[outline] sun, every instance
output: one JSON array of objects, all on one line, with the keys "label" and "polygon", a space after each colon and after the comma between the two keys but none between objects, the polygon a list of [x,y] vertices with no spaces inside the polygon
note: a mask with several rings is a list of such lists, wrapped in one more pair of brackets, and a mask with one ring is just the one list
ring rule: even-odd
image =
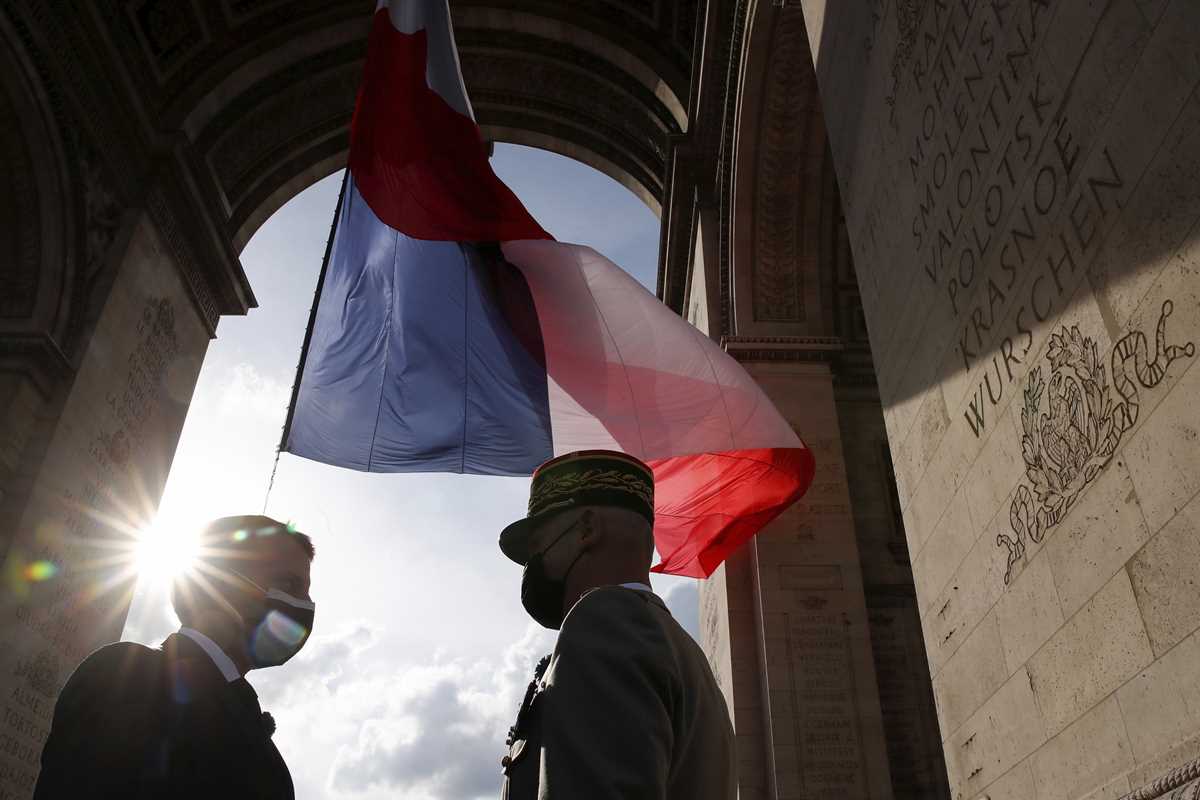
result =
[{"label": "sun", "polygon": [[136,562],[139,575],[149,580],[169,580],[189,569],[194,563],[199,551],[199,538],[196,532],[177,526],[167,526],[160,524],[154,524],[141,531],[136,548]]}]

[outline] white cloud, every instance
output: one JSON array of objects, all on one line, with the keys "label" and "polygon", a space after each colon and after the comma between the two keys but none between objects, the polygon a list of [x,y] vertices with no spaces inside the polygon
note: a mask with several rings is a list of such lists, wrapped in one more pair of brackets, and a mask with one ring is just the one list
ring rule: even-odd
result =
[{"label": "white cloud", "polygon": [[699,598],[698,594],[699,582],[693,579],[682,579],[672,583],[663,595],[663,599],[677,622],[695,639],[699,642]]},{"label": "white cloud", "polygon": [[247,362],[242,362],[235,365],[224,375],[218,397],[217,410],[223,416],[249,417],[268,421],[283,420],[291,393],[290,386],[263,374],[253,365]]},{"label": "white cloud", "polygon": [[332,793],[360,792],[374,788],[403,792],[405,797],[424,797],[453,800],[496,796],[501,779],[498,763],[503,753],[506,731],[512,723],[537,660],[553,646],[549,633],[531,624],[523,638],[504,653],[499,666],[486,660],[437,661],[398,672],[383,689],[384,701],[377,716],[362,720],[356,740],[339,748],[329,774],[328,787]]},{"label": "white cloud", "polygon": [[[413,800],[469,800],[496,796],[502,779],[498,761],[505,751],[504,742],[537,661],[553,649],[554,633],[530,623],[519,640],[492,657],[451,657],[436,651],[423,661],[396,663],[406,648],[373,623],[358,620],[329,635],[315,637],[300,655],[284,667],[252,674],[251,680],[280,724],[276,739],[298,783],[329,797],[368,799],[398,797]],[[679,622],[695,636],[698,613],[697,583],[689,579],[667,584],[663,595]]]},{"label": "white cloud", "polygon": [[275,739],[293,771],[298,786],[323,787],[326,797],[403,797],[412,800],[470,800],[497,795],[501,779],[499,764],[508,727],[514,719],[536,662],[554,646],[552,633],[530,623],[521,639],[508,647],[498,659],[447,658],[435,653],[425,662],[397,666],[378,629],[362,621],[325,637],[317,637],[287,666],[250,675],[265,707],[275,715],[279,726]]}]

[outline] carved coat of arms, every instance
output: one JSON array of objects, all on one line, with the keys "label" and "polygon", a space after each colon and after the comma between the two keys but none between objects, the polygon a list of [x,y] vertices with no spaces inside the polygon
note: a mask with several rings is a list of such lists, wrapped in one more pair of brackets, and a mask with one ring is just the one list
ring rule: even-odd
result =
[{"label": "carved coat of arms", "polygon": [[1167,345],[1165,324],[1173,309],[1171,300],[1163,303],[1157,326],[1154,356],[1150,359],[1146,335],[1139,331],[1130,332],[1115,344],[1109,356],[1112,383],[1092,338],[1083,336],[1076,325],[1051,335],[1047,356],[1050,366],[1050,378],[1044,380],[1041,366],[1031,370],[1024,393],[1021,420],[1023,433],[1021,441],[1026,481],[1019,486],[1010,507],[1009,519],[1013,535],[998,534],[997,545],[1008,550],[1005,583],[1010,583],[1016,563],[1025,555],[1027,542],[1040,543],[1048,531],[1063,519],[1082,492],[1110,462],[1125,432],[1136,423],[1139,412],[1139,385],[1147,390],[1160,384],[1171,361],[1194,355],[1194,344]]}]

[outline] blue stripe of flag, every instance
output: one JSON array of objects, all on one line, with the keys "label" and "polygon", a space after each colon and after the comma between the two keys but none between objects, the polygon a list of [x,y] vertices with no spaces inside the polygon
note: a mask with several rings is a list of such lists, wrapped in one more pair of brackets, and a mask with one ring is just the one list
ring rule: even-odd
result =
[{"label": "blue stripe of flag", "polygon": [[445,472],[524,476],[552,455],[546,372],[533,301],[520,273],[501,259],[487,257],[471,244],[416,240],[391,229],[376,216],[358,192],[351,177],[346,188],[285,450],[300,456],[353,469],[374,472]]}]

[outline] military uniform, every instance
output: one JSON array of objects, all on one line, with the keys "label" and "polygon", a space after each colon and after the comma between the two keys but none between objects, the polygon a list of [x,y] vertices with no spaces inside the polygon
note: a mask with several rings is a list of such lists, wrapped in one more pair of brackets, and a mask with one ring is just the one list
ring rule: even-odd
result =
[{"label": "military uniform", "polygon": [[540,666],[510,735],[508,755],[503,759],[505,800],[663,799],[668,800],[731,800],[736,797],[733,733],[726,705],[701,649],[671,616],[662,600],[650,592],[609,585],[591,590],[574,605],[564,621],[553,655]]}]

